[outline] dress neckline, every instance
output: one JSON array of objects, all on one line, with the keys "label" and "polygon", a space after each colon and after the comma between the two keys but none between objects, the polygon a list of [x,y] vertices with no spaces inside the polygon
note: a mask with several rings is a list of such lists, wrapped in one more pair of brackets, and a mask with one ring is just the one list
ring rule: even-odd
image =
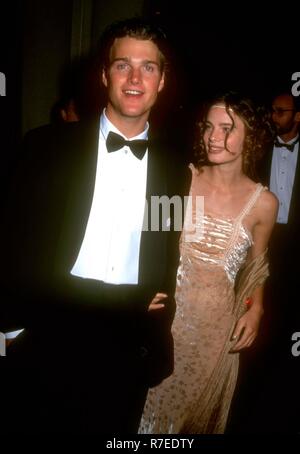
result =
[{"label": "dress neckline", "polygon": [[207,216],[213,218],[231,222],[235,223],[236,222],[240,219],[242,220],[250,211],[252,207],[253,207],[259,195],[264,188],[262,184],[257,182],[254,189],[251,193],[249,198],[240,211],[236,216],[222,215],[218,213],[208,212],[204,211],[204,216]]},{"label": "dress neckline", "polygon": [[[207,218],[212,221],[220,221],[224,223],[229,223],[233,229],[237,222],[237,218],[226,217],[222,217],[208,213],[209,214],[204,214],[204,218]],[[253,237],[251,232],[246,225],[243,224],[243,222],[240,222],[240,226],[244,231],[248,238],[251,243],[253,242]]]}]

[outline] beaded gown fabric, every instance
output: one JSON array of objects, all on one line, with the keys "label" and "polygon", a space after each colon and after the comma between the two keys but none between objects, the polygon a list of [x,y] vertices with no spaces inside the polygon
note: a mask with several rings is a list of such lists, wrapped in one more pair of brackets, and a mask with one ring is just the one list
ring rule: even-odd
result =
[{"label": "beaded gown fabric", "polygon": [[[180,247],[181,255],[177,276],[176,299],[177,307],[172,329],[174,340],[174,361],[175,365],[173,374],[156,387],[149,390],[138,433],[173,434],[187,433],[198,434],[212,434],[224,432],[231,402],[237,379],[239,359],[239,353],[228,353],[232,346],[231,336],[237,320],[246,308],[245,299],[256,286],[262,284],[268,274],[264,255],[255,261],[255,271],[251,274],[247,269],[246,291],[240,291],[241,297],[236,299],[235,281],[238,271],[245,262],[248,249],[252,244],[251,235],[243,225],[243,220],[252,209],[264,188],[261,184],[257,184],[242,212],[234,220],[210,215],[204,212],[203,221],[203,236],[190,242],[185,241],[186,229],[182,234]],[[191,165],[193,176],[190,194],[192,194],[197,170]],[[254,277],[254,283],[252,278],[248,279],[249,275]]]}]

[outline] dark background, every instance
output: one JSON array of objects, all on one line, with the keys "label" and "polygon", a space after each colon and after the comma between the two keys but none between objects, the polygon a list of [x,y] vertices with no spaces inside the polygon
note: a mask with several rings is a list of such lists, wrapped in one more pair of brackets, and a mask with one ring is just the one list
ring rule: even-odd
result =
[{"label": "dark background", "polygon": [[[50,120],[50,109],[59,96],[61,75],[75,57],[82,57],[95,47],[99,35],[107,24],[116,19],[143,13],[154,16],[160,21],[167,31],[177,55],[174,66],[169,75],[169,84],[163,98],[169,110],[181,108],[188,113],[190,106],[210,94],[223,89],[241,89],[259,99],[266,100],[276,88],[283,85],[292,86],[291,75],[300,70],[299,44],[299,8],[292,4],[276,7],[268,5],[268,13],[262,11],[262,5],[243,3],[235,5],[196,2],[187,0],[178,7],[165,1],[147,0],[133,0],[126,2],[119,0],[42,0],[13,0],[9,2],[1,1],[0,54],[0,71],[5,73],[7,84],[7,97],[0,97],[1,131],[1,141],[12,143],[27,131]],[[81,28],[78,24],[78,18],[83,8]]]},{"label": "dark background", "polygon": [[[207,96],[224,89],[240,89],[260,101],[267,102],[274,91],[283,86],[292,87],[291,75],[300,70],[299,35],[299,7],[294,4],[281,2],[280,7],[267,5],[268,12],[262,12],[262,4],[256,5],[250,2],[241,2],[237,5],[189,1],[185,0],[178,7],[167,1],[79,0],[13,0],[9,2],[1,1],[0,24],[0,71],[6,75],[6,97],[0,97],[1,195],[5,197],[8,181],[18,154],[18,145],[24,134],[30,129],[49,122],[51,109],[59,96],[62,75],[75,57],[80,58],[93,49],[103,28],[113,20],[143,13],[156,17],[166,29],[177,52],[173,67],[168,75],[169,82],[159,106],[162,110],[159,126],[165,129],[165,124],[178,126],[178,121],[188,122],[196,105]],[[284,387],[289,385],[289,376],[278,393],[284,392]],[[254,412],[253,419],[258,418]]]}]

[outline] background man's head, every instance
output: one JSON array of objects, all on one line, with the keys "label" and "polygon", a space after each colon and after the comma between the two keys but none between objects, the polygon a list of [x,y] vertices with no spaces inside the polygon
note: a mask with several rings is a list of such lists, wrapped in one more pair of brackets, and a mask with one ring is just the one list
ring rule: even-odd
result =
[{"label": "background man's head", "polygon": [[272,118],[276,128],[278,136],[283,136],[290,140],[296,135],[299,129],[300,121],[300,99],[293,97],[291,93],[287,92],[283,92],[275,96],[272,102]]}]

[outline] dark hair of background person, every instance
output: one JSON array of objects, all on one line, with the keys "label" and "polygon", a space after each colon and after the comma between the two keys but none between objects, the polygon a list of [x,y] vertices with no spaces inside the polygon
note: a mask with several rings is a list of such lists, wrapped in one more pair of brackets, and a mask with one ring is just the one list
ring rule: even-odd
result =
[{"label": "dark hair of background person", "polygon": [[193,148],[195,165],[199,168],[205,165],[209,165],[207,158],[203,136],[205,129],[208,112],[212,105],[217,104],[224,104],[228,114],[233,121],[231,110],[244,122],[246,129],[246,133],[243,151],[243,172],[251,178],[256,178],[256,162],[261,159],[268,147],[273,141],[275,136],[275,129],[272,122],[269,109],[264,105],[256,105],[251,99],[244,95],[236,92],[227,92],[227,93],[216,96],[203,104],[200,109],[200,116],[198,111],[195,139]]},{"label": "dark hair of background person", "polygon": [[299,112],[300,110],[300,96],[293,96],[292,92],[291,91],[291,84],[289,83],[290,84],[285,84],[277,87],[276,89],[271,92],[269,97],[268,98],[268,106],[271,111],[272,107],[272,103],[274,99],[282,95],[288,95],[292,97],[294,104],[295,112]]},{"label": "dark hair of background person", "polygon": [[[96,67],[94,58],[91,53],[90,55],[72,60],[74,61],[62,70],[59,82],[59,94],[58,99],[53,106],[50,115],[51,123],[62,123],[68,121],[76,121],[100,115],[105,103],[104,96],[104,91],[100,83],[99,68]],[[67,117],[64,117],[63,111],[67,113]]]}]

